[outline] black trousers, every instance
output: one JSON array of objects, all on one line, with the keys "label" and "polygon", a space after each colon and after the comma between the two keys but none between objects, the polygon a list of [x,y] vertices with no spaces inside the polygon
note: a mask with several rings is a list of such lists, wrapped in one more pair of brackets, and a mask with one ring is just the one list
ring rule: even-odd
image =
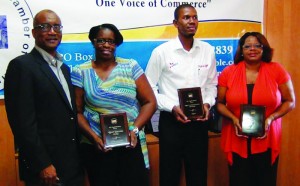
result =
[{"label": "black trousers", "polygon": [[[78,174],[78,175],[74,177],[68,181],[63,183],[62,182],[58,182],[55,186],[84,186],[84,179],[83,174]],[[28,186],[46,186],[46,184],[40,183],[40,184],[25,182],[25,185]]]},{"label": "black trousers", "polygon": [[180,179],[182,164],[184,164],[186,183],[187,186],[207,186],[207,169],[208,147],[208,127],[206,122],[193,122],[185,124],[177,122],[172,114],[168,112],[162,111],[160,114],[159,124],[160,162],[160,186],[178,186]]},{"label": "black trousers", "polygon": [[237,154],[233,152],[233,163],[231,167],[229,164],[229,174],[230,186],[242,186],[240,185],[247,186],[276,186],[278,161],[279,156],[272,165],[271,162],[271,150],[261,153],[255,154],[251,154],[250,149],[250,140],[248,140],[248,158],[242,158]]},{"label": "black trousers", "polygon": [[143,155],[141,149],[139,142],[135,148],[118,147],[108,152],[104,153],[95,149],[93,145],[86,144],[82,144],[81,147],[82,160],[88,175],[90,186],[149,186],[149,181],[148,170],[145,166]]}]

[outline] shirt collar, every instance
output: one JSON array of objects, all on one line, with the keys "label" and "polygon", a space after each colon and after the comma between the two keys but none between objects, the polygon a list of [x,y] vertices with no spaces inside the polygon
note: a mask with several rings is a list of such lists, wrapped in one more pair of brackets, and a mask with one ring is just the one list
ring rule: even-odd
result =
[{"label": "shirt collar", "polygon": [[[183,47],[179,39],[179,38],[178,36],[175,40],[175,44],[172,46],[174,46],[174,50],[181,50],[186,51]],[[191,52],[195,50],[195,48],[200,48],[200,46],[198,40],[194,38],[193,45],[190,51],[188,52]]]},{"label": "shirt collar", "polygon": [[56,53],[55,57],[54,57],[48,53],[43,49],[36,45],[35,44],[35,49],[39,50],[38,51],[42,56],[45,61],[50,65],[56,67],[60,67],[62,65],[62,61],[63,61],[62,55],[57,52]]}]

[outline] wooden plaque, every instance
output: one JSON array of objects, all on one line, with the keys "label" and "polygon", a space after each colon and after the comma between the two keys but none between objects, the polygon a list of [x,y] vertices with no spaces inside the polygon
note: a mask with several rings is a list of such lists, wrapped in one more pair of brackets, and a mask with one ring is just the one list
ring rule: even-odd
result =
[{"label": "wooden plaque", "polygon": [[119,113],[117,114],[100,114],[100,123],[102,135],[103,142],[104,144],[104,148],[110,148],[122,146],[126,146],[130,145],[130,141],[129,134],[127,118],[126,113]]},{"label": "wooden plaque", "polygon": [[239,131],[239,134],[248,136],[259,137],[263,136],[265,133],[265,118],[266,108],[265,106],[251,105],[245,104],[241,104],[240,120],[241,128],[242,126],[242,131]]},{"label": "wooden plaque", "polygon": [[198,119],[203,118],[204,114],[203,103],[201,89],[200,87],[195,87],[191,88],[188,88],[178,89],[178,92],[180,107],[184,113],[190,120],[194,120]]}]

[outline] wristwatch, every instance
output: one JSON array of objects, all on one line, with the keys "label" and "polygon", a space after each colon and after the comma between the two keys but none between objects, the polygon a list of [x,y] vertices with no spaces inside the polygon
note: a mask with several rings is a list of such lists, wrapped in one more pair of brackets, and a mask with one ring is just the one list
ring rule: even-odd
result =
[{"label": "wristwatch", "polygon": [[139,131],[138,127],[135,127],[132,131],[134,132],[137,137],[139,135]]}]

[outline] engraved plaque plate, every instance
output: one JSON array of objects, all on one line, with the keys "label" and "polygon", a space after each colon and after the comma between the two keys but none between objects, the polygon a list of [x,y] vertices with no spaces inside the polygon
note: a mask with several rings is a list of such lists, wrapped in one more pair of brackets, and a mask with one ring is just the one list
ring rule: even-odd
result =
[{"label": "engraved plaque plate", "polygon": [[102,135],[103,142],[104,144],[104,148],[110,148],[122,146],[126,146],[130,144],[130,140],[129,135],[127,118],[126,113],[119,113],[117,114],[100,114],[100,123]]},{"label": "engraved plaque plate", "polygon": [[198,119],[203,118],[204,114],[203,106],[203,102],[202,98],[201,89],[200,87],[195,87],[191,88],[188,88],[178,89],[178,92],[180,107],[184,113],[190,120],[194,120]]},{"label": "engraved plaque plate", "polygon": [[253,105],[242,104],[241,107],[240,123],[243,130],[238,132],[242,135],[257,137],[260,137],[264,135],[265,133],[265,116],[266,108],[265,106],[261,106]]}]

